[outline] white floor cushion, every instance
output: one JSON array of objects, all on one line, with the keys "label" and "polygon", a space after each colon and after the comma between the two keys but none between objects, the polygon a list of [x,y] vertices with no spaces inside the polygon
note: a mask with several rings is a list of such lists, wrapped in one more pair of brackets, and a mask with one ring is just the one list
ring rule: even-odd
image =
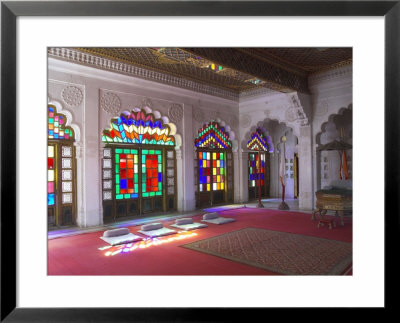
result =
[{"label": "white floor cushion", "polygon": [[219,224],[224,224],[236,221],[235,219],[231,218],[218,217],[218,218],[211,219],[207,220],[202,220],[202,222],[204,222],[216,224],[221,225]]},{"label": "white floor cushion", "polygon": [[176,233],[176,231],[174,230],[163,227],[164,228],[153,230],[139,230],[138,232],[147,236],[151,237],[155,237],[167,235]]},{"label": "white floor cushion", "polygon": [[178,225],[180,224],[174,224],[170,226],[176,228],[177,228],[185,231],[198,229],[208,227],[206,224],[204,224],[193,222],[195,223],[184,224]]},{"label": "white floor cushion", "polygon": [[115,245],[133,242],[135,241],[142,240],[143,238],[134,234],[131,233],[123,235],[109,237],[101,236],[100,238],[111,245]]}]

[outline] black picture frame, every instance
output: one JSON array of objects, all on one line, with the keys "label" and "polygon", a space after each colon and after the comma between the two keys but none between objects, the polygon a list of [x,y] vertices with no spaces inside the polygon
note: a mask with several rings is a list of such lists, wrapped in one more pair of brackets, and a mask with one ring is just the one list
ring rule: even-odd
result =
[{"label": "black picture frame", "polygon": [[[17,270],[16,253],[16,137],[8,135],[16,132],[16,54],[16,19],[20,16],[384,16],[385,22],[385,204],[385,310],[396,310],[395,294],[391,293],[398,285],[399,279],[394,260],[398,254],[399,220],[399,143],[400,79],[399,75],[400,65],[400,1],[395,1],[153,1],[81,1],[52,1],[2,1],[1,6],[1,287],[1,321],[8,322],[140,322],[170,322],[237,321],[241,317],[237,311],[244,312],[251,322],[264,309],[224,308],[82,308],[16,308],[16,274]],[[382,316],[381,309],[377,309]],[[330,311],[333,316],[338,315]]]}]

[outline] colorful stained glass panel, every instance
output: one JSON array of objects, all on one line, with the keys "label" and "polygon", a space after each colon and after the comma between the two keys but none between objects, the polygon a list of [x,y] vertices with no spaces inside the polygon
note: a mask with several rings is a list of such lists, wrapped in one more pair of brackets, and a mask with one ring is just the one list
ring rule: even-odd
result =
[{"label": "colorful stained glass panel", "polygon": [[[137,165],[138,159],[138,149],[115,149],[115,165],[116,199],[128,199],[137,198],[139,193],[138,186],[138,169]],[[105,183],[103,181],[103,186]]]}]

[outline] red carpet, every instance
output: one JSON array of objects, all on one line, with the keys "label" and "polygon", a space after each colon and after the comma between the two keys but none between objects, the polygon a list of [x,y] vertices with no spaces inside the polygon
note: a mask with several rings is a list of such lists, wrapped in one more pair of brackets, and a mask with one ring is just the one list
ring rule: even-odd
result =
[{"label": "red carpet", "polygon": [[[264,210],[248,208],[244,208],[219,212],[222,217],[233,217],[238,221],[222,225],[209,224],[207,228],[196,230],[197,236],[182,239],[144,249],[137,249],[127,253],[121,253],[114,256],[105,256],[106,250],[97,250],[107,245],[99,238],[103,232],[90,233],[49,240],[48,245],[48,275],[55,275],[280,275],[279,273],[199,252],[180,247],[192,242],[206,239],[234,231],[250,227],[298,234],[352,243],[352,223],[351,218],[345,218],[345,227],[338,226],[330,230],[326,227],[317,228],[317,221],[311,221],[311,214],[273,210]],[[130,227],[131,232],[136,234],[140,227]],[[200,223],[201,215],[192,218]],[[175,221],[163,222],[166,227]],[[351,268],[346,274],[351,274]]]}]

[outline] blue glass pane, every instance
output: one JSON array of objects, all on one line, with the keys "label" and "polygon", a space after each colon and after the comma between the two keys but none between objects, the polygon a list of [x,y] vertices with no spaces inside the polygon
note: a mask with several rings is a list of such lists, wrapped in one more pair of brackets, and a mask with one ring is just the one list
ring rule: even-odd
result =
[{"label": "blue glass pane", "polygon": [[54,205],[54,194],[48,194],[48,205]]},{"label": "blue glass pane", "polygon": [[127,189],[127,180],[125,179],[121,179],[120,183],[121,189]]}]

